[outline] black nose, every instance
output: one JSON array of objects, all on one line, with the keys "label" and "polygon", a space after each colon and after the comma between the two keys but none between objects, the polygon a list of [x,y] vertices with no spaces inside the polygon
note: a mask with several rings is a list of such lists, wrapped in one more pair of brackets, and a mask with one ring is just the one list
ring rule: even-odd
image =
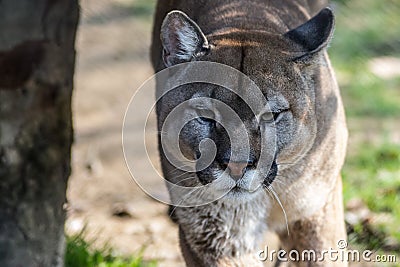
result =
[{"label": "black nose", "polygon": [[237,181],[241,178],[242,178],[247,169],[248,168],[254,166],[254,162],[250,161],[246,162],[242,162],[228,161],[224,160],[223,165],[227,170],[232,178],[236,180]]}]

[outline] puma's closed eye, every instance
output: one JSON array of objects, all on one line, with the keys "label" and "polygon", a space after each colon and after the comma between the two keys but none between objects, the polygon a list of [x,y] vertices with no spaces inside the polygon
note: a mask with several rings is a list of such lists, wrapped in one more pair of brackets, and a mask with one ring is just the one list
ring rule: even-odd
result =
[{"label": "puma's closed eye", "polygon": [[200,120],[205,121],[214,121],[215,117],[215,113],[211,110],[207,109],[197,109],[197,115],[198,115]]},{"label": "puma's closed eye", "polygon": [[260,123],[261,122],[268,123],[278,122],[281,118],[283,113],[289,110],[281,110],[283,111],[275,112],[266,112],[262,114],[259,118]]},{"label": "puma's closed eye", "polygon": [[272,112],[266,112],[262,114],[259,119],[261,123],[262,122],[271,123],[274,121],[275,117],[274,113]]}]

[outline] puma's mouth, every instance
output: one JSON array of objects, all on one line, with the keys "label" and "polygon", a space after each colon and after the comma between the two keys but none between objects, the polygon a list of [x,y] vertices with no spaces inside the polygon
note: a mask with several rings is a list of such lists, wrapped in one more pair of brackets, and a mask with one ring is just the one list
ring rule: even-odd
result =
[{"label": "puma's mouth", "polygon": [[229,191],[237,192],[241,192],[243,191],[250,192],[250,191],[242,187],[238,184],[237,184]]},{"label": "puma's mouth", "polygon": [[243,201],[245,202],[250,201],[257,197],[262,190],[258,190],[262,187],[261,186],[257,188],[257,189],[253,191],[236,184],[224,197],[224,199],[228,201],[232,201],[232,203],[239,203],[236,201]]},{"label": "puma's mouth", "polygon": [[238,194],[242,193],[246,193],[251,194],[257,191],[260,187],[261,186],[256,186],[254,189],[252,186],[241,179],[236,182],[236,183],[230,190],[230,192]]}]

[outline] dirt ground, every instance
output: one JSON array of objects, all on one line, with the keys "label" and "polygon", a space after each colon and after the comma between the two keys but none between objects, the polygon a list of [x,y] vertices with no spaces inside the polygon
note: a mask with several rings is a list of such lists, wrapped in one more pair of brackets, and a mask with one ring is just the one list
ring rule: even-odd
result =
[{"label": "dirt ground", "polygon": [[[67,233],[72,234],[80,232],[84,226],[89,240],[93,240],[100,247],[106,244],[122,255],[130,255],[145,247],[145,257],[160,260],[160,266],[184,266],[179,251],[176,226],[167,217],[167,206],[152,199],[142,192],[130,176],[123,157],[121,142],[121,132],[124,114],[130,99],[135,91],[153,73],[148,58],[151,28],[150,23],[142,18],[127,16],[123,1],[81,1],[82,14],[77,39],[77,60],[73,104],[75,136],[72,161],[73,171],[69,181],[68,194],[68,217],[66,225]],[[155,139],[149,153],[156,153]],[[143,130],[139,122],[137,131]],[[147,155],[136,155],[144,159]],[[148,97],[153,97],[152,91]]]},{"label": "dirt ground", "polygon": [[[176,226],[167,217],[167,206],[150,198],[138,187],[130,176],[122,153],[121,132],[125,110],[134,92],[152,73],[148,54],[150,41],[151,25],[148,20],[141,17],[129,16],[129,12],[123,8],[127,2],[123,0],[81,0],[82,14],[77,39],[77,60],[73,104],[75,136],[72,161],[73,171],[69,181],[68,194],[68,215],[66,230],[68,234],[79,233],[84,227],[88,239],[95,240],[95,244],[101,247],[106,243],[119,254],[130,255],[145,247],[144,258],[157,259],[160,266],[184,266],[179,250]],[[152,176],[150,171],[142,170],[144,178],[154,182],[155,190],[163,194],[156,176]],[[150,135],[149,154],[157,157],[155,137]],[[142,131],[143,120],[137,117],[137,131]],[[138,160],[146,160],[147,156],[138,154]],[[153,92],[149,92],[149,97],[153,98]],[[154,118],[149,119],[154,123]]]}]

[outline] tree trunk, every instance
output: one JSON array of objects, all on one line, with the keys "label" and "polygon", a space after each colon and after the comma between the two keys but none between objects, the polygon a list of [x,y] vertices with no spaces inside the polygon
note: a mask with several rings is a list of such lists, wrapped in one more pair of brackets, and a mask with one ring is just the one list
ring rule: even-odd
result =
[{"label": "tree trunk", "polygon": [[75,57],[74,42],[79,13],[77,0],[0,0],[0,266],[15,267],[62,266],[64,254],[64,224],[65,214],[63,207],[66,197],[67,180],[70,173],[70,153],[73,136],[71,114],[71,100]]}]

